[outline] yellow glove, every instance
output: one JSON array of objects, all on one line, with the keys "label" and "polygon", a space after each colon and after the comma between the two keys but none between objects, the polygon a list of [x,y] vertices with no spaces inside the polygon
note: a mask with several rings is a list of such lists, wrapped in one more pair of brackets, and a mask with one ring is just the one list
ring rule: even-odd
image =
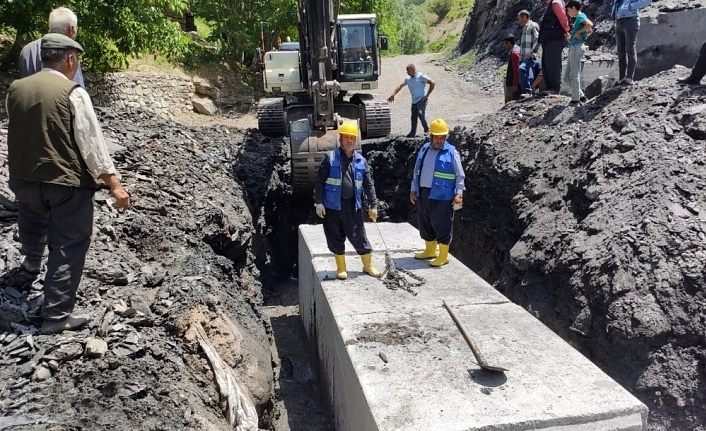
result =
[{"label": "yellow glove", "polygon": [[323,219],[325,217],[326,213],[326,212],[325,208],[323,204],[316,204],[315,207],[316,212],[317,216]]},{"label": "yellow glove", "polygon": [[368,215],[370,219],[374,222],[376,222],[377,221],[378,213],[376,208],[370,208],[368,211]]}]

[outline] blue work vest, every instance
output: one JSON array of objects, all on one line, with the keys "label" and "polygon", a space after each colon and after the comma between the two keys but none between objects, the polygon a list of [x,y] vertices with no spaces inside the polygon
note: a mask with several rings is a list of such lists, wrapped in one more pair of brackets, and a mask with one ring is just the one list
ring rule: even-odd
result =
[{"label": "blue work vest", "polygon": [[[437,156],[429,198],[437,200],[450,201],[454,199],[455,195],[456,175],[454,165],[454,160],[456,151],[454,146],[445,141],[443,147]],[[419,169],[416,174],[418,182],[421,177],[421,173],[425,157],[432,143],[428,142],[420,150],[418,156],[418,163]]]},{"label": "blue work vest", "polygon": [[[342,188],[342,182],[343,174],[341,168],[341,162],[342,156],[340,148],[328,152],[330,164],[329,175],[324,185],[323,192],[323,204],[326,208],[336,210],[341,210]],[[354,152],[352,163],[354,167],[354,183],[355,191],[356,209],[362,209],[363,182],[366,166],[365,159],[358,152]]]}]

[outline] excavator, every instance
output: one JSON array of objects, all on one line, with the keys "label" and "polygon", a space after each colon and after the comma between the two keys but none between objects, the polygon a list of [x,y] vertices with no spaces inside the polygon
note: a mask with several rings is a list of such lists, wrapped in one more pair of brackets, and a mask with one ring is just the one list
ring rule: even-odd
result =
[{"label": "excavator", "polygon": [[360,92],[376,89],[381,71],[380,50],[387,49],[388,42],[386,37],[378,35],[376,14],[339,14],[341,0],[298,0],[299,50],[273,50],[264,54],[263,85],[269,97],[259,100],[257,111],[258,127],[264,135],[272,137],[288,137],[291,145],[292,185],[295,193],[302,194],[311,193],[321,159],[326,152],[336,148],[338,140],[338,127],[345,119],[357,122],[363,139],[389,136],[391,123],[389,104],[384,100],[376,100],[372,94]]}]

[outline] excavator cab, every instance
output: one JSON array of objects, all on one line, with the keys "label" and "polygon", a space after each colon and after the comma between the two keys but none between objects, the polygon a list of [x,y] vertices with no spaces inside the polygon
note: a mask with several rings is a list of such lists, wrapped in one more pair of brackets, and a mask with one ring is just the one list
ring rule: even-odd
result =
[{"label": "excavator cab", "polygon": [[390,109],[386,100],[376,100],[372,94],[363,92],[376,89],[381,71],[380,50],[388,42],[378,35],[376,14],[349,14],[334,16],[336,8],[331,0],[299,0],[299,51],[271,51],[264,54],[263,85],[269,97],[261,99],[258,104],[258,127],[265,136],[289,138],[292,164],[292,185],[295,192],[302,195],[311,194],[320,162],[324,154],[338,146],[338,127],[345,119],[357,122],[363,139],[388,136],[390,131]]}]

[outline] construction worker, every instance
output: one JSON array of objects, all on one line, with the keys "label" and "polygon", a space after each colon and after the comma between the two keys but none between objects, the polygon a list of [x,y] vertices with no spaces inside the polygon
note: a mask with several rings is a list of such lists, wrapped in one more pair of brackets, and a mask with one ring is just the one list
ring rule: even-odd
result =
[{"label": "construction worker", "polygon": [[370,168],[361,154],[355,150],[359,133],[358,125],[354,122],[344,122],[339,128],[340,146],[326,154],[321,161],[315,186],[315,205],[316,213],[322,220],[328,248],[335,256],[337,278],[342,280],[347,278],[345,258],[345,240],[348,239],[361,257],[364,272],[374,277],[380,277],[381,274],[372,262],[372,248],[366,236],[362,211],[364,194],[368,205],[368,216],[373,222],[377,222],[377,200]]},{"label": "construction worker", "polygon": [[[431,141],[424,144],[417,155],[411,186],[410,201],[417,206],[418,226],[421,238],[425,240],[426,246],[423,252],[415,254],[415,259],[425,259],[436,258],[429,263],[434,267],[439,267],[448,263],[448,253],[452,235],[453,212],[462,208],[465,175],[461,164],[460,157],[454,146],[448,143],[446,139],[449,132],[447,123],[442,119],[434,119],[430,125]],[[440,251],[437,257],[437,244]]]}]

